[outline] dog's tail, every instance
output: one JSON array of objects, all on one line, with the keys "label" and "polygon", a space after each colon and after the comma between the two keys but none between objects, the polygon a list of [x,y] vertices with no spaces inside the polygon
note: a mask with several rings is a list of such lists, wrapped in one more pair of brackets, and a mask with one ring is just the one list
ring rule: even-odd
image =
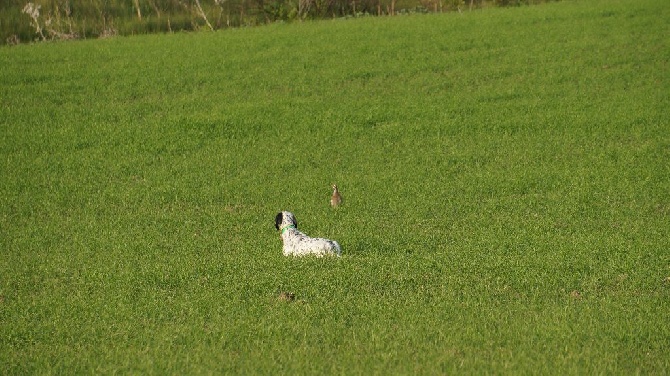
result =
[{"label": "dog's tail", "polygon": [[336,241],[332,241],[333,244],[335,248],[336,252],[336,254],[338,257],[341,256],[341,248],[338,242]]}]

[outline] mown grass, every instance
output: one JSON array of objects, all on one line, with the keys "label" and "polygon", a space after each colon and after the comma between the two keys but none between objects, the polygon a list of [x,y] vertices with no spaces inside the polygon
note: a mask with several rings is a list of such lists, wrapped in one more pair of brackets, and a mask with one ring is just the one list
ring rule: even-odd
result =
[{"label": "mown grass", "polygon": [[[184,34],[31,45],[0,49],[0,250],[0,366],[3,374],[46,373],[242,373],[449,374],[460,373],[619,374],[668,372],[670,273],[668,218],[670,211],[670,145],[667,6],[660,0],[618,1],[576,2],[458,14],[313,22],[202,34]],[[341,259],[284,259],[272,219],[278,210],[293,210],[306,234],[338,239],[345,253]],[[346,204],[335,212],[327,205],[332,181],[340,185]],[[296,294],[292,303],[278,298],[284,290]]]}]

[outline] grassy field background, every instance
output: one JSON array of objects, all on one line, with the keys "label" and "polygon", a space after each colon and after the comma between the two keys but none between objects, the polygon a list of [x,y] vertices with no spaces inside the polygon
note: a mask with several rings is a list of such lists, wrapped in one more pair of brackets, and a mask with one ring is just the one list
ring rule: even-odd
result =
[{"label": "grassy field background", "polygon": [[[455,14],[313,22],[204,33],[135,37],[0,47],[0,329],[0,374],[84,373],[447,374],[476,373],[589,374],[662,374],[670,372],[670,142],[669,9],[663,0],[593,0]],[[344,255],[337,259],[284,259],[272,219],[278,210],[292,210],[306,234],[337,239]],[[346,204],[335,212],[328,205],[330,182],[339,184]],[[281,292],[294,292],[295,301],[281,300]]]}]

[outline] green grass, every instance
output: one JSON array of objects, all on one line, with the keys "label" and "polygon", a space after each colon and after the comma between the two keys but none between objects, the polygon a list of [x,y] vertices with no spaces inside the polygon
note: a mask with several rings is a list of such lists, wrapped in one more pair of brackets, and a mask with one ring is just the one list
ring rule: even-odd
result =
[{"label": "green grass", "polygon": [[[575,374],[662,374],[670,372],[670,255],[669,251],[670,180],[669,9],[663,0],[595,0],[439,15],[311,22],[208,33],[133,37],[0,48],[0,311],[0,374],[88,373],[223,374],[451,374],[476,373]],[[278,210],[293,210],[306,234],[338,239],[345,253],[340,259],[284,259],[272,219]],[[339,184],[346,204],[335,212],[327,205],[332,181]],[[296,293],[293,303],[277,298],[282,290]]]}]

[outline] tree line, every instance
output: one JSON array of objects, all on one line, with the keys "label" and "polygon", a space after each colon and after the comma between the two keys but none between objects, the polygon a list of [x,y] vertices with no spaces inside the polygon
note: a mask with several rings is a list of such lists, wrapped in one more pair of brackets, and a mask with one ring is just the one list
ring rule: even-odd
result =
[{"label": "tree line", "polygon": [[233,27],[251,26],[282,21],[288,22],[301,20],[346,17],[394,15],[412,13],[467,11],[494,6],[518,6],[535,4],[553,0],[3,0],[0,6],[0,44],[15,44],[36,41],[61,40],[88,38],[102,38],[111,36],[183,31],[216,30]]}]

